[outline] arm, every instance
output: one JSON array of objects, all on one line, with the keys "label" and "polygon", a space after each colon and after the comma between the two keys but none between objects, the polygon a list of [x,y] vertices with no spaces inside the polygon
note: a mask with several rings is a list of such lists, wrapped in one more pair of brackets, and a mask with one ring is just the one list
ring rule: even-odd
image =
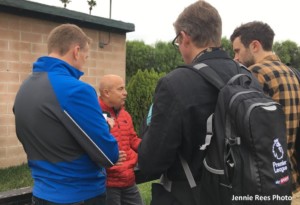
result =
[{"label": "arm", "polygon": [[156,174],[160,174],[166,171],[174,162],[176,160],[178,147],[180,146],[181,142],[181,135],[182,131],[181,129],[180,104],[176,98],[176,94],[169,85],[167,78],[162,78],[159,82],[156,89],[154,96],[153,106],[152,113],[152,118],[150,124],[148,128],[145,132],[142,137],[142,141],[138,149],[138,160],[139,166],[142,172],[149,175]]},{"label": "arm", "polygon": [[129,113],[126,110],[127,114],[127,118],[130,125],[130,145],[133,150],[137,152],[138,147],[141,141],[141,140],[137,135],[134,129],[134,128],[133,124],[132,119]]},{"label": "arm", "polygon": [[66,116],[66,121],[71,121],[74,123],[66,123],[66,125],[77,141],[96,164],[106,167],[112,166],[117,161],[119,156],[118,147],[117,143],[115,139],[109,132],[108,125],[102,114],[102,111],[98,102],[96,93],[94,89],[90,86],[83,83],[82,85],[78,86],[76,91],[72,92],[68,99],[64,108],[64,112]]}]

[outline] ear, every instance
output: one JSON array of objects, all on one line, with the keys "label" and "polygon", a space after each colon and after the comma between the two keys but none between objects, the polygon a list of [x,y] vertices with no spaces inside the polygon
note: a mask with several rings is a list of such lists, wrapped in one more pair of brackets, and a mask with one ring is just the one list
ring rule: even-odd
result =
[{"label": "ear", "polygon": [[74,46],[73,51],[73,55],[75,60],[78,60],[79,58],[80,51],[80,47],[81,46],[78,45]]},{"label": "ear", "polygon": [[181,39],[179,39],[183,42],[181,42],[185,48],[186,47],[190,44],[191,39],[189,35],[183,31],[181,31]]},{"label": "ear", "polygon": [[108,89],[104,89],[103,91],[103,95],[108,98],[109,96],[109,90]]},{"label": "ear", "polygon": [[250,48],[253,52],[257,52],[262,48],[261,43],[257,40],[253,40],[250,44],[249,46]]}]

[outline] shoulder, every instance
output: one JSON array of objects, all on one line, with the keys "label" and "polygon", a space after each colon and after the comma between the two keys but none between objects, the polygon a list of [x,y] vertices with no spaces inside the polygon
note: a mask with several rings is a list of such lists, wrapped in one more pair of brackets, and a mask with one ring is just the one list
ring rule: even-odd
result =
[{"label": "shoulder", "polygon": [[182,86],[188,82],[189,82],[195,77],[191,77],[191,75],[194,75],[194,73],[186,68],[179,67],[174,70],[168,73],[168,74],[161,78],[159,80],[156,87],[156,93],[160,93],[163,96],[168,98],[167,96],[175,97],[177,92],[183,89],[183,87]]},{"label": "shoulder", "polygon": [[267,68],[269,70],[271,67],[266,64],[265,65],[261,63],[257,63],[253,65],[248,67],[249,70],[254,73],[261,73],[266,71]]},{"label": "shoulder", "polygon": [[120,114],[123,118],[130,119],[132,118],[129,112],[125,110],[127,109],[123,108],[125,107],[121,108],[120,113]]},{"label": "shoulder", "polygon": [[277,61],[264,61],[253,65],[248,68],[252,73],[259,75],[263,75],[267,76],[270,75],[274,75],[274,73],[289,72],[289,67],[284,64],[284,63]]},{"label": "shoulder", "polygon": [[95,89],[89,84],[79,80],[77,82],[73,84],[73,89],[70,90],[74,92],[72,93],[75,93],[79,95],[91,94],[91,93],[94,94],[96,93]]},{"label": "shoulder", "polygon": [[183,65],[179,66],[166,75],[165,77],[169,77],[169,78],[173,77],[177,77],[182,75],[182,74],[190,72],[189,69],[190,69],[188,65]]},{"label": "shoulder", "polygon": [[100,109],[100,107],[99,102],[97,96],[96,90],[90,85],[86,83],[81,81],[77,81],[76,83],[73,83],[66,87],[65,87],[64,91],[65,93],[64,95],[66,99],[66,103],[69,104],[75,105],[77,106],[90,104],[93,106],[99,106]]},{"label": "shoulder", "polygon": [[119,112],[120,114],[121,115],[126,116],[130,116],[130,115],[127,110],[123,107],[122,107]]},{"label": "shoulder", "polygon": [[181,81],[184,81],[189,78],[189,76],[195,75],[194,74],[194,72],[190,70],[191,69],[185,66],[180,66],[170,72],[165,76],[160,79],[160,81],[171,83],[173,84],[173,83],[177,84]]}]

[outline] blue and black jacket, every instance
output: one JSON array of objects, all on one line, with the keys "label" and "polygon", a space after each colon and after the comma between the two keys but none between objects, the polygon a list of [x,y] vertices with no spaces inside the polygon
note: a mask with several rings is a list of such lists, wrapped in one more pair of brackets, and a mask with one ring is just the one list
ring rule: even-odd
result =
[{"label": "blue and black jacket", "polygon": [[17,135],[23,146],[28,158],[28,163],[31,169],[34,181],[33,192],[33,196],[57,203],[71,203],[85,200],[105,193],[105,187],[106,175],[104,167],[111,167],[118,159],[118,146],[116,141],[113,136],[109,133],[109,128],[102,114],[94,88],[86,83],[78,80],[83,73],[63,61],[56,58],[48,57],[41,57],[34,63],[32,75],[23,83],[15,99],[14,110]]}]

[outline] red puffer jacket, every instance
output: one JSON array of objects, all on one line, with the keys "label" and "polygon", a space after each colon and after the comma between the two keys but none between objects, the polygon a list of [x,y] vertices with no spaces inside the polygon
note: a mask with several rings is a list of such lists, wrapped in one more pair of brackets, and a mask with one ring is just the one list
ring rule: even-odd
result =
[{"label": "red puffer jacket", "polygon": [[115,123],[113,128],[110,130],[112,135],[115,137],[118,143],[119,150],[125,151],[127,155],[127,159],[120,165],[116,165],[110,168],[106,169],[107,173],[107,187],[127,187],[133,185],[135,182],[134,166],[135,168],[137,161],[137,150],[138,146],[141,141],[134,130],[132,119],[129,113],[123,108],[117,113],[111,108],[105,105],[102,100],[99,99],[100,105],[103,111],[103,112],[110,113],[110,117],[114,119]]}]

